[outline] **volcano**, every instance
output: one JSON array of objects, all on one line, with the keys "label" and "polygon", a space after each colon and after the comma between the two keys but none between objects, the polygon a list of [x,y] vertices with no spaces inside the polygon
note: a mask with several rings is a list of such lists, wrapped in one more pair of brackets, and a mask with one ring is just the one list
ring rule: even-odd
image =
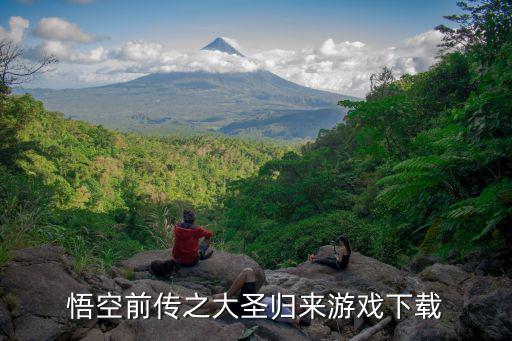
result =
[{"label": "volcano", "polygon": [[[258,70],[250,72],[208,72],[204,71],[186,72],[154,73],[126,82],[94,87],[75,89],[17,89],[17,92],[29,92],[36,98],[43,101],[48,109],[62,112],[66,117],[82,120],[120,130],[163,135],[178,132],[210,132],[255,137],[266,137],[289,140],[294,139],[315,138],[320,129],[332,127],[343,119],[346,110],[337,106],[339,100],[356,98],[305,87],[284,79],[267,70]],[[217,51],[246,58],[224,38],[217,38],[202,49]]]},{"label": "volcano", "polygon": [[229,38],[219,37],[215,39],[210,43],[202,48],[201,50],[219,51],[222,52],[232,55],[236,55],[241,57],[245,56],[241,53],[228,42]]}]

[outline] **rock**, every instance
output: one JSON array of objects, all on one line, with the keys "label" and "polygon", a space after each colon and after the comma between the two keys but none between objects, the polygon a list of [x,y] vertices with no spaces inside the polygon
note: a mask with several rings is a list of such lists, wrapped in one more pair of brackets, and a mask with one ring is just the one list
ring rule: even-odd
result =
[{"label": "rock", "polygon": [[360,332],[364,327],[364,325],[365,321],[363,317],[359,317],[355,316],[353,318],[353,326],[355,331]]},{"label": "rock", "polygon": [[298,295],[305,294],[312,292],[319,292],[319,290],[327,291],[327,288],[319,281],[298,276],[287,271],[289,269],[281,269],[279,270],[266,270],[265,273],[268,285],[266,286],[265,290],[269,291],[270,290],[274,292],[279,292]]},{"label": "rock", "polygon": [[194,295],[196,293],[201,296],[210,296],[213,294],[220,293],[226,290],[222,287],[217,285],[211,285],[211,283],[204,283],[205,285],[198,283],[187,281],[186,278],[174,279],[172,283],[173,288],[177,287],[185,290],[184,291],[189,297]]},{"label": "rock", "polygon": [[[225,291],[244,268],[249,267],[256,271],[259,292],[266,295],[289,294],[299,296],[313,293],[323,295],[349,292],[355,296],[377,291],[384,299],[382,310],[386,316],[396,317],[396,301],[384,295],[391,293],[407,293],[436,292],[442,300],[440,320],[430,319],[424,320],[414,315],[415,305],[413,300],[407,300],[412,309],[408,311],[402,310],[402,319],[397,321],[394,333],[394,340],[453,340],[457,338],[473,340],[512,339],[512,280],[506,277],[472,276],[456,265],[430,264],[436,259],[425,256],[414,260],[410,265],[411,270],[417,271],[425,267],[417,276],[356,252],[352,253],[348,268],[341,272],[322,265],[306,262],[291,268],[264,271],[250,257],[215,250],[214,256],[192,267],[183,267],[174,277],[167,280],[155,280],[146,269],[154,259],[167,259],[170,250],[143,252],[121,263],[122,268],[112,268],[113,278],[104,274],[84,272],[79,276],[72,270],[70,257],[60,247],[44,246],[18,251],[10,262],[0,269],[1,298],[0,303],[0,340],[77,340],[94,341],[182,339],[191,340],[236,340],[247,327],[258,326],[255,340],[329,340],[333,338],[349,338],[356,334],[358,329],[368,327],[378,322],[375,318],[330,320],[325,318],[316,319],[301,331],[289,325],[265,319],[209,319],[187,318],[157,320],[153,306],[160,293],[167,294],[172,290],[183,297],[192,297],[196,292],[202,296]],[[66,303],[71,292],[82,293],[127,295],[144,293],[150,297],[150,318],[133,320],[112,319],[70,320]],[[390,340],[393,327],[389,326],[371,337],[376,340]],[[318,253],[319,257],[332,255],[332,246],[323,246]],[[117,312],[126,318],[126,304]],[[122,273],[130,275],[131,280],[121,277]],[[327,313],[328,306],[321,311]]]},{"label": "rock", "polygon": [[416,257],[404,268],[404,270],[416,273],[418,273],[425,269],[425,268],[441,261],[440,258],[432,255],[423,254]]},{"label": "rock", "polygon": [[[228,289],[231,284],[234,280],[244,268],[251,268],[255,271],[257,280],[257,288],[259,289],[265,281],[265,276],[263,271],[259,265],[252,259],[245,255],[228,253],[220,250],[215,250],[213,256],[207,260],[201,261],[196,265],[191,267],[182,267],[174,277],[175,281],[185,280],[188,282],[197,282],[211,289],[216,288],[221,288],[223,292]],[[131,258],[120,263],[124,268],[138,272],[146,273],[151,261],[157,260],[161,260],[169,258],[171,250],[158,250],[156,251],[148,251],[139,253]]]},{"label": "rock", "polygon": [[[463,303],[463,297],[461,287],[457,287],[449,286],[441,282],[430,282],[425,282],[418,293],[423,292],[428,293],[432,292],[437,294],[442,301],[440,305],[439,309],[442,315],[443,320],[446,322],[456,323],[459,315],[462,309]],[[411,303],[414,305],[414,302]]]},{"label": "rock", "polygon": [[459,337],[463,339],[474,340],[508,340],[512,339],[512,281],[508,278],[500,278],[484,276],[478,276],[466,282],[464,300],[464,305],[459,320]]},{"label": "rock", "polygon": [[264,339],[269,340],[310,340],[310,337],[303,331],[286,324],[280,323],[274,321],[261,319],[256,323],[259,327],[256,334]]},{"label": "rock", "polygon": [[102,295],[110,291],[113,294],[119,294],[121,291],[121,287],[111,278],[103,274],[98,274],[86,272],[82,274],[81,278],[88,284],[88,287],[91,292],[96,295]]},{"label": "rock", "polygon": [[93,329],[92,329],[86,334],[84,338],[80,339],[80,341],[107,341],[110,339],[109,334],[106,334],[101,331],[101,330],[95,328]]},{"label": "rock", "polygon": [[136,341],[175,340],[193,340],[202,341],[206,339],[212,341],[237,340],[244,330],[244,325],[240,323],[226,324],[210,319],[188,318],[184,318],[177,320],[170,318],[159,320],[154,318],[143,320],[128,320],[124,321],[117,327],[111,331],[110,341]]},{"label": "rock", "polygon": [[44,263],[24,265],[20,265],[12,263],[3,269],[0,285],[5,289],[6,294],[11,295],[19,300],[19,314],[35,314],[39,316],[45,316],[65,319],[69,317],[69,312],[66,308],[67,300],[71,293],[79,293],[88,294],[90,293],[84,285],[75,280],[61,264],[51,263]]},{"label": "rock", "polygon": [[[182,285],[173,284],[171,287],[172,291],[181,297],[194,297],[196,293],[201,296],[198,291],[190,289],[191,288],[180,286]],[[207,296],[209,295],[205,295],[203,296]]]},{"label": "rock", "polygon": [[14,338],[14,331],[13,324],[11,319],[11,315],[7,307],[2,300],[1,302],[0,300],[0,335],[4,335],[10,338]]},{"label": "rock", "polygon": [[330,338],[331,330],[329,327],[319,323],[312,323],[312,325],[306,328],[306,331],[310,338],[315,341],[325,340]]},{"label": "rock", "polygon": [[138,280],[134,281],[132,286],[127,289],[123,291],[123,296],[127,296],[133,293],[136,295],[141,295],[144,293],[152,298],[150,300],[150,305],[153,306],[161,293],[167,295],[170,291],[170,285],[164,282],[156,280],[146,279]]},{"label": "rock", "polygon": [[[305,279],[310,281],[302,281],[301,285],[308,289],[315,288],[317,293],[323,289],[323,292],[334,292],[367,293],[372,291],[377,292],[383,295],[390,293],[398,293],[408,289],[409,282],[405,280],[408,274],[390,265],[381,262],[356,252],[352,252],[348,268],[343,271],[338,271],[327,266],[322,265],[309,262],[309,261],[302,263],[295,267],[282,269],[278,271],[298,276],[301,279]],[[319,258],[325,255],[332,255],[332,246],[323,246],[318,253]],[[285,286],[290,286],[285,278],[279,279]],[[281,285],[276,283],[271,284]]]},{"label": "rock", "polygon": [[340,333],[344,328],[345,326],[350,325],[352,324],[353,318],[354,317],[350,318],[330,319],[326,319],[324,323],[327,327],[329,327],[331,331]]},{"label": "rock", "polygon": [[121,287],[121,289],[125,290],[131,288],[129,287],[133,286],[133,282],[127,279],[121,277],[118,277],[114,278],[115,283]]},{"label": "rock", "polygon": [[242,319],[236,320],[230,317],[223,318],[223,322],[231,323],[238,321],[243,324],[247,328],[258,326],[255,334],[265,340],[295,340],[299,341],[304,340],[309,340],[311,339],[308,334],[303,331],[296,328],[288,324],[278,322],[266,319]]},{"label": "rock", "polygon": [[146,251],[138,253],[127,260],[123,260],[119,263],[122,267],[133,271],[147,271],[151,262],[155,260],[160,260],[169,259],[171,254],[171,250],[154,250],[150,251]]},{"label": "rock", "polygon": [[423,270],[420,274],[420,278],[426,281],[438,281],[450,286],[459,286],[466,280],[470,277],[470,275],[455,265],[450,265],[437,263],[431,266],[430,266]]},{"label": "rock", "polygon": [[[83,283],[79,282],[69,268],[67,257],[59,247],[43,246],[39,247],[21,250],[15,253],[14,260],[6,264],[1,270],[0,283],[6,297],[15,302],[13,321],[17,338],[21,340],[46,340],[62,338],[67,335],[71,335],[76,328],[91,328],[96,322],[95,318],[91,319],[69,320],[70,312],[67,308],[67,301],[71,293],[80,294],[91,294]],[[94,307],[91,315],[97,315]]]},{"label": "rock", "polygon": [[[271,295],[277,296],[279,293],[283,295],[293,295],[294,293],[292,290],[288,289],[275,285],[263,285],[265,286],[261,287],[258,293],[263,294],[266,296],[273,296]],[[268,273],[266,270],[266,277]]]},{"label": "rock", "polygon": [[479,276],[475,276],[467,281],[464,286],[464,304],[466,304],[474,297],[488,294],[491,290],[499,288],[505,288],[512,289],[512,280],[506,277]]},{"label": "rock", "polygon": [[458,340],[455,331],[451,328],[444,325],[441,321],[433,319],[426,319],[424,320],[419,317],[411,317],[399,323],[395,328],[393,340],[396,341],[441,341]]},{"label": "rock", "polygon": [[16,340],[23,341],[55,340],[66,339],[72,335],[75,328],[71,324],[65,323],[59,323],[53,319],[49,318],[40,317],[31,314],[27,314],[15,319]]},{"label": "rock", "polygon": [[65,262],[67,265],[71,264],[71,259],[67,255],[62,247],[56,246],[45,245],[42,246],[17,250],[14,254],[13,261],[19,263],[24,263],[37,264],[51,262],[56,262],[61,263]]}]

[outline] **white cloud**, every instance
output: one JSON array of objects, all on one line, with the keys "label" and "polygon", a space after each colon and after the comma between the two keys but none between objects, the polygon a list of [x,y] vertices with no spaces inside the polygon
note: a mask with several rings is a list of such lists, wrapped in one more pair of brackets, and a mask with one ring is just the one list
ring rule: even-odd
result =
[{"label": "white cloud", "polygon": [[99,63],[107,60],[108,52],[105,48],[101,46],[85,51],[76,51],[71,44],[58,41],[46,41],[41,44],[31,49],[27,50],[27,57],[36,60],[40,59],[43,55],[50,55],[56,58],[61,62],[75,63],[80,64],[90,64]]},{"label": "white cloud", "polygon": [[161,44],[156,43],[152,43],[141,41],[131,41],[126,43],[122,48],[112,54],[113,57],[116,57],[122,60],[133,61],[144,61],[148,62],[158,60],[161,56],[163,48]]},{"label": "white cloud", "polygon": [[98,36],[82,31],[76,24],[57,17],[50,17],[48,18],[43,18],[39,21],[37,26],[33,31],[34,35],[46,40],[61,41],[84,43],[92,43],[106,38]]},{"label": "white cloud", "polygon": [[299,50],[276,49],[260,52],[246,58],[215,51],[199,51],[191,53],[183,53],[166,49],[160,42],[130,41],[120,47],[108,50],[102,46],[84,51],[76,50],[72,42],[47,40],[36,48],[40,52],[52,53],[63,62],[79,64],[90,64],[86,73],[79,67],[75,74],[78,81],[94,84],[102,84],[129,80],[149,73],[186,71],[231,72],[249,72],[261,69],[266,69],[294,82],[310,87],[351,95],[362,96],[368,91],[370,75],[381,70],[385,66],[390,67],[397,77],[406,73],[413,74],[427,70],[434,62],[442,35],[435,31],[428,31],[386,48],[379,48],[357,41],[336,42],[332,39],[327,39],[315,48],[306,48]]},{"label": "white cloud", "polygon": [[234,48],[238,51],[242,53],[243,49],[243,48],[240,43],[236,40],[232,38],[222,36],[224,37],[219,37],[225,41]]},{"label": "white cloud", "polygon": [[19,43],[22,41],[25,30],[29,27],[29,21],[19,16],[12,16],[9,20],[9,30],[5,30],[1,25],[0,28],[0,40],[9,40],[15,43]]},{"label": "white cloud", "polygon": [[122,61],[132,62],[124,71],[143,73],[183,71],[233,72],[246,72],[253,71],[259,68],[258,63],[250,59],[217,51],[202,50],[191,53],[181,53],[173,51],[165,50],[161,44],[141,41],[130,41],[120,48],[111,52],[111,57]]},{"label": "white cloud", "polygon": [[299,51],[281,50],[281,49],[266,51],[257,54],[253,57],[268,69],[285,78],[310,87],[342,93],[358,95],[363,96],[369,89],[369,76],[386,66],[391,68],[397,77],[406,73],[413,74],[427,70],[434,62],[438,49],[437,45],[441,42],[442,35],[436,31],[428,31],[403,41],[396,46],[382,49],[373,47],[360,42],[343,42],[337,43],[332,39],[327,39],[316,49],[304,49]]}]

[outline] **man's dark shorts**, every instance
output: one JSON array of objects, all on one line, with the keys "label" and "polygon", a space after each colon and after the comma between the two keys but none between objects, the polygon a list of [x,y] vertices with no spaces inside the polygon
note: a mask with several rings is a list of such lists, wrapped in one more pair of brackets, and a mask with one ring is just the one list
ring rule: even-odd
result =
[{"label": "man's dark shorts", "polygon": [[241,289],[238,298],[238,302],[230,302],[228,305],[231,311],[239,317],[244,313],[242,306],[243,305],[251,302],[250,301],[245,295],[250,294],[256,294],[257,292],[256,286],[256,282],[246,282]]}]

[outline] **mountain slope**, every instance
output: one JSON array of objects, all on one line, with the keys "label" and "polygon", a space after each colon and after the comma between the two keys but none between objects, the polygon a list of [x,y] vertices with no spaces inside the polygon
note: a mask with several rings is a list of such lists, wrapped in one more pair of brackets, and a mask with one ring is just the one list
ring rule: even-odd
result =
[{"label": "mountain slope", "polygon": [[[316,110],[323,108],[338,116],[340,121],[345,113],[343,109],[336,107],[337,102],[348,97],[323,91],[307,88],[281,78],[268,71],[237,73],[180,72],[148,75],[128,82],[92,88],[55,90],[47,89],[24,89],[44,102],[49,109],[63,112],[69,117],[80,119],[122,130],[151,131],[165,132],[179,128],[200,131],[217,131],[233,123],[258,120],[272,115],[281,116],[277,111],[288,110],[287,114],[290,120],[294,119],[293,113],[294,109],[303,116],[309,111],[312,119],[317,117]],[[316,137],[316,134],[285,134],[292,138]],[[331,120],[317,124],[322,128],[332,127]],[[262,136],[272,136],[264,134],[255,134]]]},{"label": "mountain slope", "polygon": [[225,38],[219,37],[214,40],[210,43],[201,49],[202,50],[207,50],[224,52],[225,53],[237,55],[241,57],[245,56],[227,42]]},{"label": "mountain slope", "polygon": [[[316,137],[318,129],[331,127],[337,122],[341,121],[346,111],[337,106],[337,102],[351,97],[308,88],[286,80],[268,71],[259,70],[252,72],[235,72],[227,73],[205,72],[177,72],[152,74],[127,82],[91,88],[57,90],[47,89],[18,89],[17,92],[28,92],[44,102],[48,109],[63,112],[66,116],[122,130],[167,134],[172,131],[210,131],[264,137],[275,137],[287,139]],[[218,38],[202,49],[221,52],[245,58],[223,38]],[[302,125],[308,125],[309,129],[296,129]],[[277,119],[279,127],[275,126]]]}]

